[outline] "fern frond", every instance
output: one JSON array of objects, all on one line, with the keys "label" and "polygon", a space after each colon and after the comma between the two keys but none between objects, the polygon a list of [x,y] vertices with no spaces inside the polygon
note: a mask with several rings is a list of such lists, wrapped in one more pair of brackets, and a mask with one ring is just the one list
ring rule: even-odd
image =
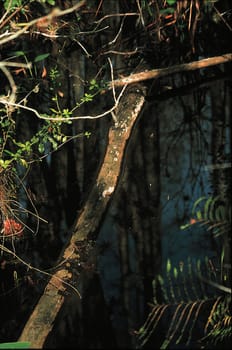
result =
[{"label": "fern frond", "polygon": [[138,334],[138,343],[139,341],[141,347],[143,347],[148,341],[151,336],[154,332],[159,322],[163,316],[167,308],[168,310],[169,305],[158,305],[156,306],[155,306],[151,313],[149,315],[144,325],[139,329]]},{"label": "fern frond", "polygon": [[178,339],[176,340],[176,344],[179,344],[185,333],[186,329],[187,326],[191,318],[194,313],[194,309],[195,307],[198,303],[199,302],[194,302],[190,304],[192,305],[191,306],[188,314],[185,320],[183,327],[181,329],[180,335]]},{"label": "fern frond", "polygon": [[[227,299],[224,299],[220,301],[217,300],[214,305],[209,318],[212,328],[201,341],[206,343],[208,347],[209,346],[212,345],[216,346],[217,345],[226,344],[226,343],[231,345],[232,331],[232,315],[231,317]],[[213,310],[213,315],[212,313]]]},{"label": "fern frond", "polygon": [[205,195],[197,199],[194,204],[191,212],[192,218],[188,224],[183,225],[180,227],[182,230],[186,229],[195,224],[200,224],[200,226],[209,225],[208,230],[211,230],[213,234],[217,237],[226,233],[230,232],[231,224],[231,204],[226,202],[219,196],[211,197],[207,198]]},{"label": "fern frond", "polygon": [[[167,338],[169,342],[169,343],[165,343],[168,345],[173,340],[176,334],[180,328],[182,322],[184,321],[185,315],[188,311],[188,310],[191,305],[191,303],[189,303],[185,305],[180,305],[183,306],[183,310],[181,312],[178,319],[177,315],[174,314],[172,322],[172,325],[170,325],[168,335],[167,333]],[[182,335],[178,338],[181,339],[183,334],[184,333],[186,328],[183,325],[182,331]],[[170,331],[172,331],[171,335],[170,332]],[[177,338],[176,345],[178,340]],[[174,322],[178,321],[177,322],[177,323]],[[161,348],[163,349],[162,346]],[[178,310],[178,307],[177,308]],[[190,309],[191,311],[191,308]],[[185,325],[185,322],[184,323]]]},{"label": "fern frond", "polygon": [[208,320],[206,324],[204,329],[204,333],[206,334],[209,326],[211,324],[213,324],[213,319],[215,312],[217,306],[222,299],[222,297],[218,297],[213,305],[212,309],[211,310],[210,314],[208,318]]},{"label": "fern frond", "polygon": [[206,196],[201,196],[203,197],[198,198],[194,203],[192,210],[192,215],[194,215],[196,211],[196,208],[199,204],[200,203],[204,200],[208,199],[207,198]]},{"label": "fern frond", "polygon": [[200,311],[205,302],[206,301],[199,301],[195,303],[194,302],[194,306],[196,303],[197,308],[194,314],[192,315],[194,315],[192,323],[190,325],[189,331],[189,335],[187,341],[187,345],[189,345],[192,340],[192,337],[193,329],[196,324],[197,320],[199,316]]},{"label": "fern frond", "polygon": [[[183,344],[189,346],[195,341],[204,348],[204,342],[212,344],[218,344],[229,339],[229,330],[232,325],[232,318],[229,310],[231,289],[219,283],[220,277],[211,260],[206,257],[204,263],[198,259],[194,265],[188,259],[188,264],[181,263],[178,268],[172,265],[169,260],[166,266],[166,277],[157,276],[156,280],[160,285],[165,304],[158,304],[154,305],[144,324],[137,334],[137,338],[140,348],[146,347],[148,342],[150,345],[153,340],[158,338],[161,343],[160,349],[165,350],[173,345],[177,346]],[[160,338],[160,330],[162,330],[164,339]],[[154,292],[158,291],[154,282]],[[202,333],[203,334],[199,334],[199,324]],[[170,285],[173,290],[170,292]],[[158,300],[154,295],[154,300]]]}]

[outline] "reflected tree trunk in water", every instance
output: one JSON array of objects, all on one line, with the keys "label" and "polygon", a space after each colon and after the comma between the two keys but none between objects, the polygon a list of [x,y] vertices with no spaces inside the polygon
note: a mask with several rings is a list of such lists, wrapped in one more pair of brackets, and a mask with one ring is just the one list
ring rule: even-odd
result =
[{"label": "reflected tree trunk in water", "polygon": [[125,162],[124,173],[120,183],[117,195],[117,211],[118,215],[117,222],[120,252],[120,259],[123,301],[128,325],[128,329],[132,330],[139,326],[148,310],[147,302],[152,300],[152,282],[154,278],[160,270],[161,256],[161,246],[159,224],[160,213],[159,148],[159,131],[158,118],[154,110],[151,105],[146,110],[142,118],[137,125],[130,143]]},{"label": "reflected tree trunk in water", "polygon": [[[229,139],[231,139],[231,115],[232,111],[231,104],[231,87],[228,80],[224,81],[218,81],[211,89],[212,113],[213,122],[212,137],[212,148],[213,162],[216,166],[212,174],[212,180],[215,191],[214,195],[217,196],[219,195],[226,208],[232,202],[228,203],[228,199],[231,198],[231,183],[230,179],[231,175],[231,149],[229,149]],[[231,280],[225,280],[225,277],[231,276],[230,270],[231,268],[231,232],[228,230],[223,233],[223,238],[222,253],[224,256],[222,263],[222,275],[223,283],[230,287],[231,284]]]}]

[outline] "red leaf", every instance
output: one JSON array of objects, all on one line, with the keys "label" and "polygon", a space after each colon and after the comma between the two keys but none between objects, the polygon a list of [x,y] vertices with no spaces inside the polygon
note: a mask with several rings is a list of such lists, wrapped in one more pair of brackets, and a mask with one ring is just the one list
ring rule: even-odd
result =
[{"label": "red leaf", "polygon": [[23,234],[23,226],[22,224],[17,222],[13,219],[5,219],[3,225],[3,234],[7,236],[11,235],[15,235],[22,236]]},{"label": "red leaf", "polygon": [[64,97],[64,93],[62,91],[58,90],[58,94],[60,97]]},{"label": "red leaf", "polygon": [[43,67],[42,76],[41,74],[42,78],[45,78],[47,75],[47,71],[45,66]]},{"label": "red leaf", "polygon": [[26,77],[26,72],[25,68],[17,68],[19,69],[15,69],[13,72],[17,75],[21,73],[22,72]]}]

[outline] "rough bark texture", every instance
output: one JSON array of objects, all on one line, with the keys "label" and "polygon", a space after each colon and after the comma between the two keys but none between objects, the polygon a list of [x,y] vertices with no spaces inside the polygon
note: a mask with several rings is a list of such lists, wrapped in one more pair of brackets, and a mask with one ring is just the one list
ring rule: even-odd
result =
[{"label": "rough bark texture", "polygon": [[[43,348],[48,335],[52,329],[55,319],[65,302],[67,296],[76,288],[82,293],[84,292],[84,276],[87,270],[91,270],[92,266],[89,257],[94,256],[94,245],[97,235],[97,230],[109,201],[116,188],[119,179],[120,171],[126,147],[127,141],[130,136],[135,123],[145,102],[145,94],[146,90],[142,85],[132,86],[127,90],[122,98],[117,111],[118,125],[110,128],[109,133],[108,144],[103,162],[98,175],[97,180],[90,193],[83,210],[77,220],[70,240],[61,257],[60,261],[64,261],[53,275],[47,285],[43,294],[30,317],[21,334],[18,341],[29,341],[31,344],[30,348]],[[76,302],[79,303],[80,299],[77,292],[76,297]]]},{"label": "rough bark texture", "polygon": [[114,86],[116,87],[139,82],[151,79],[155,79],[169,75],[182,72],[189,71],[197,70],[224,63],[228,62],[232,60],[232,54],[228,53],[220,56],[217,56],[204,59],[188,63],[181,64],[172,66],[165,68],[149,70],[142,71],[137,73],[137,72],[125,77],[115,80],[109,84],[110,87]]}]

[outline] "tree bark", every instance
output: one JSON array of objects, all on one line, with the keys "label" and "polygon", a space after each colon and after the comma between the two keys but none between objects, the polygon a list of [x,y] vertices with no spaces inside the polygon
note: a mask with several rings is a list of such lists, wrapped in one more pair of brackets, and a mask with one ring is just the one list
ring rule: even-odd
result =
[{"label": "tree bark", "polygon": [[137,83],[143,81],[151,79],[155,79],[169,75],[186,71],[191,71],[200,69],[228,62],[232,60],[232,53],[228,53],[220,56],[217,56],[196,61],[188,63],[185,63],[164,68],[150,70],[146,70],[139,72],[133,73],[126,77],[123,77],[119,79],[112,81],[109,85],[110,88],[115,87],[123,86],[127,84]]},{"label": "tree bark", "polygon": [[120,172],[126,149],[127,141],[130,137],[133,127],[139,116],[145,101],[146,88],[141,85],[131,85],[125,92],[119,104],[117,112],[118,123],[117,128],[114,124],[109,130],[108,139],[108,144],[102,165],[98,174],[97,180],[90,193],[82,212],[76,221],[70,240],[61,255],[60,264],[56,271],[50,279],[42,295],[24,328],[18,340],[30,342],[30,348],[43,348],[47,338],[53,327],[54,322],[70,293],[76,290],[76,302],[81,303],[80,297],[84,292],[84,277],[87,271],[93,269],[94,261],[89,259],[95,254],[94,244],[98,234],[97,230],[105,212],[107,206],[119,182]]}]

